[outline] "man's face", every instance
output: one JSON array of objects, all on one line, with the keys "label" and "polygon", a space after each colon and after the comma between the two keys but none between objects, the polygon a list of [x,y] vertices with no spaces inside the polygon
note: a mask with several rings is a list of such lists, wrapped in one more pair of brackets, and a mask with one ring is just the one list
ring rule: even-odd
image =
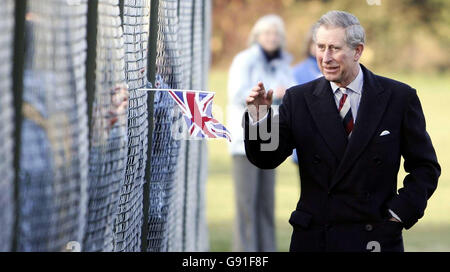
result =
[{"label": "man's face", "polygon": [[334,82],[340,86],[347,86],[356,76],[359,70],[358,67],[358,62],[363,50],[363,45],[360,45],[353,49],[348,46],[345,41],[345,29],[340,27],[328,28],[321,26],[316,33],[316,57],[320,70],[327,80]]},{"label": "man's face", "polygon": [[281,38],[275,26],[270,26],[262,31],[258,36],[257,40],[261,47],[268,52],[273,52],[277,50],[280,46],[281,42]]}]

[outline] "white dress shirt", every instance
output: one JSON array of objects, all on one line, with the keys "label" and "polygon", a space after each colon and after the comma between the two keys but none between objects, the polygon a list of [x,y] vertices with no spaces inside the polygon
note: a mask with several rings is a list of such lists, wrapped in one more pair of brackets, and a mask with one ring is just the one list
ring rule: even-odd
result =
[{"label": "white dress shirt", "polygon": [[330,81],[330,85],[333,92],[337,108],[339,108],[340,99],[342,98],[343,92],[348,95],[347,99],[349,99],[352,112],[353,120],[356,125],[357,115],[358,111],[362,93],[363,81],[363,74],[361,69],[359,66],[359,72],[355,79],[347,86],[346,85],[347,90],[343,90],[336,84]]}]

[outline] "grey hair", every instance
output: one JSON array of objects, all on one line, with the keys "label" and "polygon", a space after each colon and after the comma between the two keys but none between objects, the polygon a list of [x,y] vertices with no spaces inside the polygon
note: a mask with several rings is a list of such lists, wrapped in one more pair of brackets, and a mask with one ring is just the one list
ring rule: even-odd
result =
[{"label": "grey hair", "polygon": [[348,46],[354,49],[360,44],[365,44],[365,31],[359,21],[357,17],[347,12],[334,10],[326,13],[318,20],[314,26],[313,35],[313,39],[316,43],[316,37],[317,31],[321,26],[330,27],[340,27],[345,29],[345,41]]},{"label": "grey hair", "polygon": [[248,41],[248,45],[250,46],[256,43],[257,43],[258,38],[259,34],[268,28],[273,26],[277,29],[278,33],[280,36],[280,47],[284,49],[286,42],[286,36],[285,32],[284,23],[281,17],[277,15],[273,14],[269,14],[264,16],[257,20],[251,31]]}]

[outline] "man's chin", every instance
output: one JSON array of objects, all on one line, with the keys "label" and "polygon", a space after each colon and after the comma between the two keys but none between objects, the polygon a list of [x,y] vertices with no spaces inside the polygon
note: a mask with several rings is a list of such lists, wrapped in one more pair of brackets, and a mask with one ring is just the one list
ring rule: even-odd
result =
[{"label": "man's chin", "polygon": [[339,77],[335,75],[324,74],[325,79],[332,82],[339,83],[340,81]]}]

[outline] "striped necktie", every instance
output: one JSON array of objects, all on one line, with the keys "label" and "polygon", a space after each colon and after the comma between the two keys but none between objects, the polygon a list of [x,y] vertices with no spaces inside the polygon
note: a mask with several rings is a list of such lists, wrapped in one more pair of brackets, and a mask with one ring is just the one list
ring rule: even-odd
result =
[{"label": "striped necktie", "polygon": [[350,138],[354,125],[354,122],[351,109],[350,103],[350,99],[346,99],[348,98],[348,94],[345,92],[349,89],[345,88],[339,88],[343,95],[342,96],[339,103],[339,113],[343,121],[343,125],[348,137]]}]

